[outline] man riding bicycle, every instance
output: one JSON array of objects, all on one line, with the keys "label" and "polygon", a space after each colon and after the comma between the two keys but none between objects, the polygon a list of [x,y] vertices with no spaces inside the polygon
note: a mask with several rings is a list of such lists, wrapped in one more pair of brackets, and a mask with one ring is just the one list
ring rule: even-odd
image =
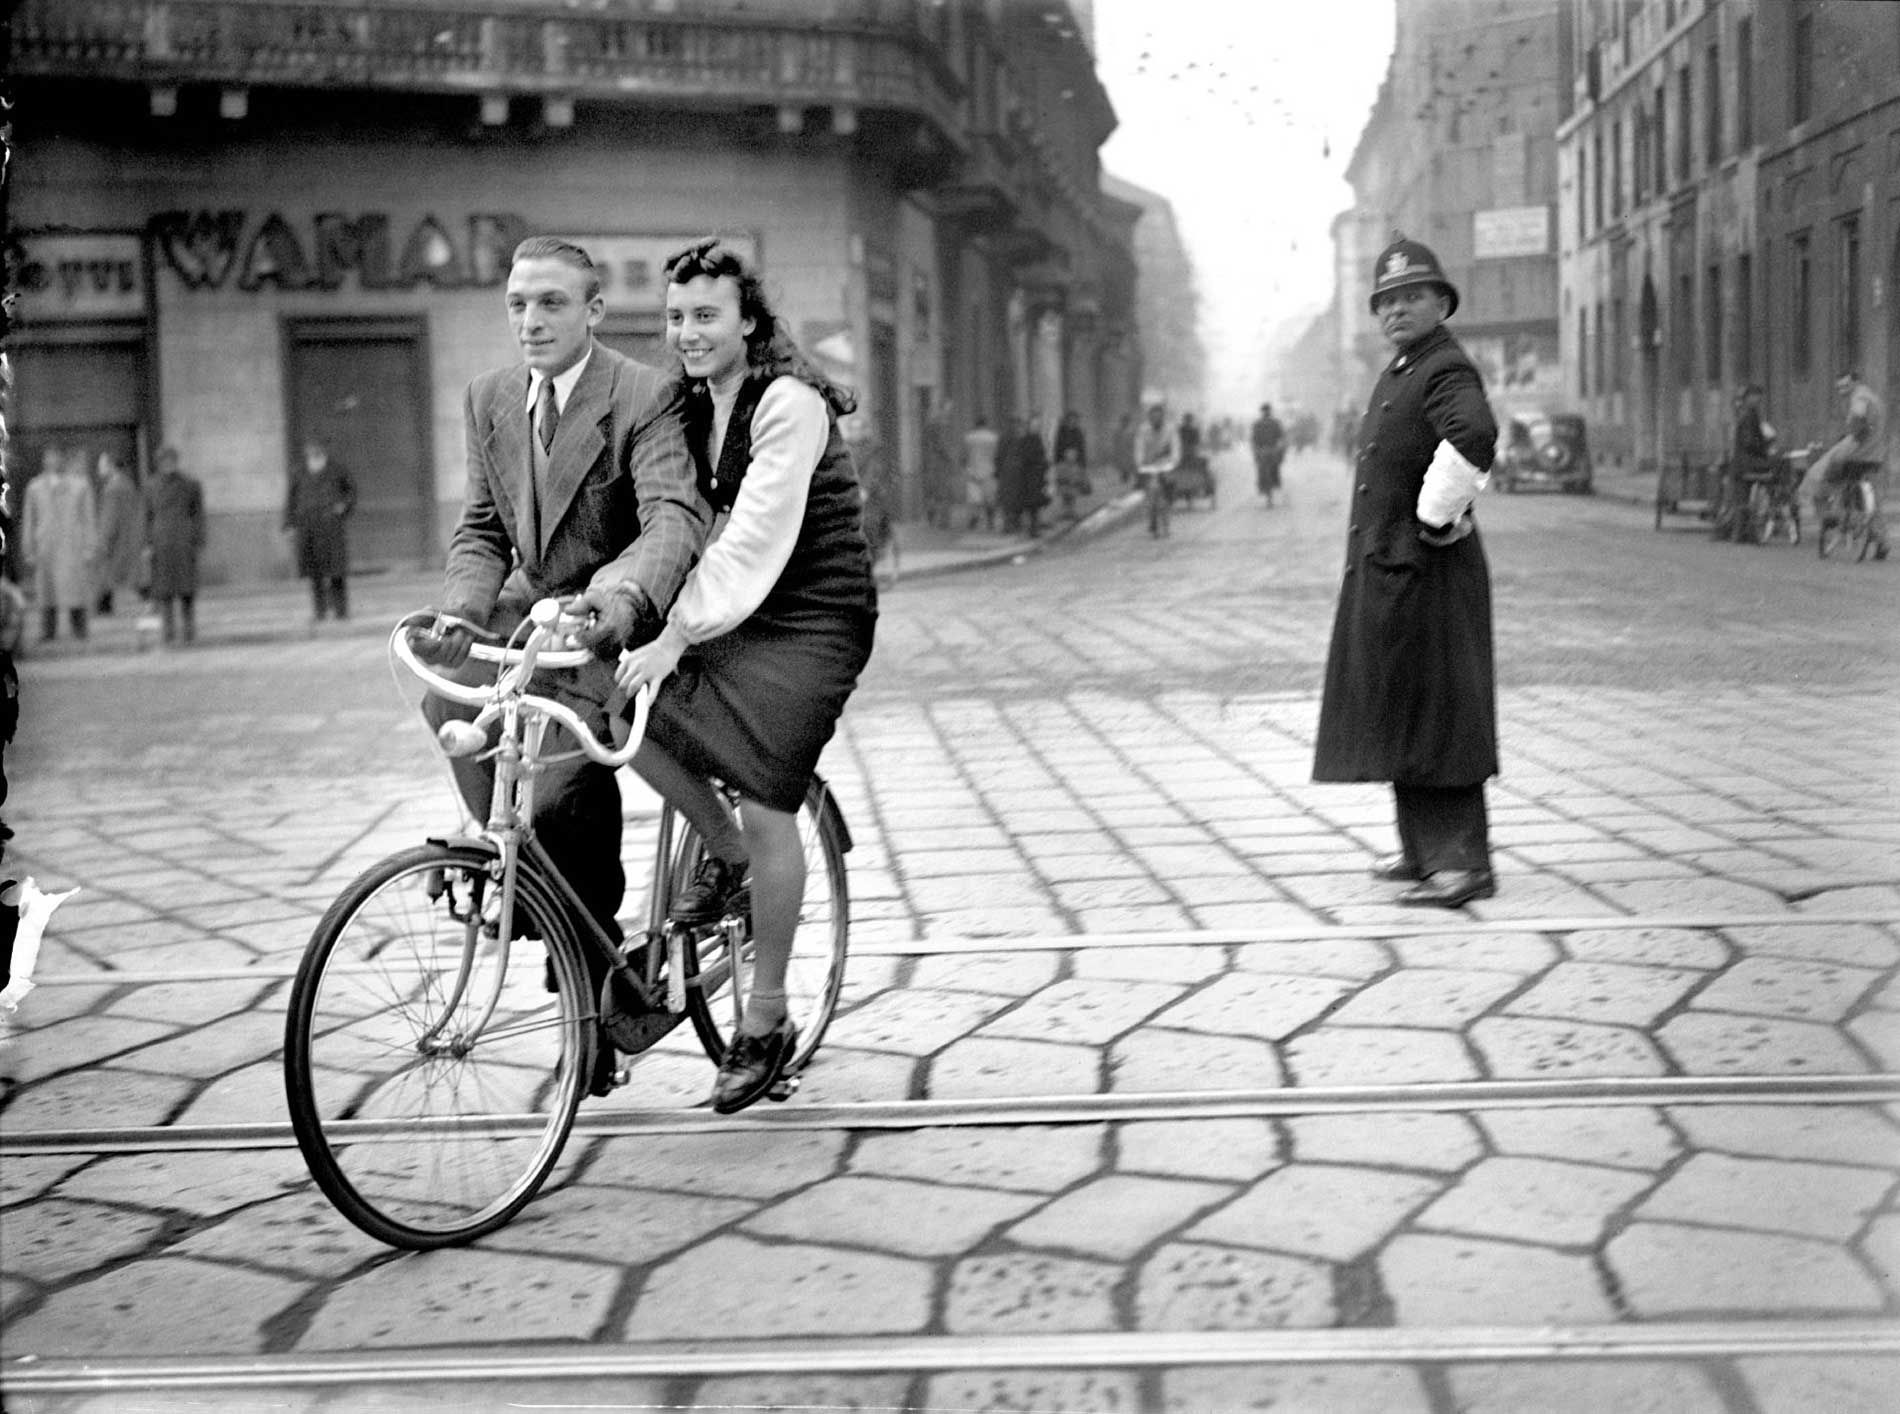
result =
[{"label": "man riding bicycle", "polygon": [[1168,424],[1165,404],[1158,402],[1151,405],[1137,435],[1135,448],[1137,473],[1143,487],[1148,510],[1148,528],[1152,537],[1166,537],[1170,532],[1169,474],[1180,459],[1181,449],[1174,428]]},{"label": "man riding bicycle", "polygon": [[1883,469],[1885,446],[1884,406],[1878,396],[1851,369],[1838,377],[1835,387],[1844,408],[1846,433],[1817,460],[1812,473],[1815,479],[1813,495],[1817,524],[1825,528],[1839,519],[1842,497],[1864,480],[1873,493],[1872,535],[1877,559],[1887,559],[1889,547],[1879,501],[1879,479]]}]

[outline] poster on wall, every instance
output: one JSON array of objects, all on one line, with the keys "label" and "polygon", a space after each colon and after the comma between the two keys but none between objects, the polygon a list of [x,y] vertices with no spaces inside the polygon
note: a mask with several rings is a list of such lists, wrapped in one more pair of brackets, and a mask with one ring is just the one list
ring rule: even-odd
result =
[{"label": "poster on wall", "polygon": [[1554,331],[1460,336],[1460,341],[1481,373],[1491,405],[1501,415],[1521,411],[1563,411],[1563,384],[1557,337]]}]

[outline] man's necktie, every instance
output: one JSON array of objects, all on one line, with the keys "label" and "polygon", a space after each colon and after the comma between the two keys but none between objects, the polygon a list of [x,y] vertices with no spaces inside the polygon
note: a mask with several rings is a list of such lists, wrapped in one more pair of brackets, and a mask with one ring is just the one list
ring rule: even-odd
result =
[{"label": "man's necktie", "polygon": [[535,406],[535,422],[543,451],[551,450],[559,419],[558,407],[551,378],[542,378]]}]

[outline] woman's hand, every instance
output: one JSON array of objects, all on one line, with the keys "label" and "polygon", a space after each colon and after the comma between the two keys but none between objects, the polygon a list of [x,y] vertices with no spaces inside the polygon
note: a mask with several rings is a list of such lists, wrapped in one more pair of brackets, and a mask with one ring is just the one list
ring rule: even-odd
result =
[{"label": "woman's hand", "polygon": [[657,691],[666,678],[674,673],[686,645],[671,628],[650,641],[621,652],[615,674],[616,684],[630,697],[645,683]]}]

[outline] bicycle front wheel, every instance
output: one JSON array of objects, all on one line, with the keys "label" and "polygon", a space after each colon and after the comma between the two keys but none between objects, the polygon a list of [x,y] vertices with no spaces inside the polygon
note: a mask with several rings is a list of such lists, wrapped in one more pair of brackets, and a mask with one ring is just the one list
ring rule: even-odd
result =
[{"label": "bicycle front wheel", "polygon": [[[799,1041],[788,1068],[800,1070],[816,1051],[830,1023],[844,979],[848,945],[849,905],[845,858],[850,843],[841,813],[827,786],[814,781],[796,818],[806,871],[805,890],[786,978],[788,1013],[798,1029]],[[684,937],[688,1009],[701,1044],[715,1063],[722,1061],[750,992],[753,956],[750,920],[734,918],[713,927],[690,930]],[[701,858],[698,837],[690,830],[684,831],[669,878],[670,889],[682,887]]]},{"label": "bicycle front wheel", "polygon": [[504,1225],[533,1197],[556,1162],[568,1135],[591,1060],[586,973],[566,915],[530,868],[519,868],[513,941],[500,941],[496,855],[485,848],[431,844],[393,855],[360,875],[328,909],[310,940],[293,986],[285,1034],[285,1084],[293,1128],[313,1178],[338,1210],[360,1229],[393,1246],[421,1250],[465,1242]]}]

